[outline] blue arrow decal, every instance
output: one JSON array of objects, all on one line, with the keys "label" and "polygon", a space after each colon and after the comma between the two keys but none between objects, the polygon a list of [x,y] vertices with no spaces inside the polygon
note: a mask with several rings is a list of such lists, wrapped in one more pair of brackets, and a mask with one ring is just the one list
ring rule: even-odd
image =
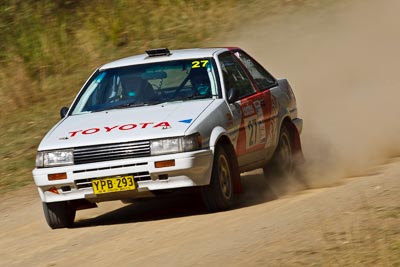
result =
[{"label": "blue arrow decal", "polygon": [[193,119],[188,119],[179,121],[180,122],[190,124],[192,120]]}]

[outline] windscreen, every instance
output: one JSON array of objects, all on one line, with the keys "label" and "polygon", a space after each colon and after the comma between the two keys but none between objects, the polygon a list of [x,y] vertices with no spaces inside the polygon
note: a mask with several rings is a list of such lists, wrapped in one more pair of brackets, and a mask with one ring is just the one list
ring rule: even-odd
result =
[{"label": "windscreen", "polygon": [[168,102],[210,98],[218,96],[218,92],[212,58],[202,58],[200,59],[194,59],[170,61],[108,69],[96,73],[87,84],[80,94],[72,108],[72,115],[83,113],[100,111],[119,108],[123,108],[147,105],[153,105]]}]

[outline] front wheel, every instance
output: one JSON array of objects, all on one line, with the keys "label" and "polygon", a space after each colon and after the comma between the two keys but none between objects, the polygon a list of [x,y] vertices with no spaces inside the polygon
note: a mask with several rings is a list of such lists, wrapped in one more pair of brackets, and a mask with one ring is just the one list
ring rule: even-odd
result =
[{"label": "front wheel", "polygon": [[48,225],[53,229],[71,227],[74,221],[76,213],[76,209],[68,202],[54,202],[52,203],[43,203],[43,208],[46,220]]},{"label": "front wheel", "polygon": [[210,184],[207,186],[203,187],[201,191],[202,195],[203,201],[207,209],[212,212],[220,211],[229,209],[233,203],[233,194],[234,196],[232,179],[233,175],[233,165],[228,155],[222,146],[217,146],[215,151]]}]

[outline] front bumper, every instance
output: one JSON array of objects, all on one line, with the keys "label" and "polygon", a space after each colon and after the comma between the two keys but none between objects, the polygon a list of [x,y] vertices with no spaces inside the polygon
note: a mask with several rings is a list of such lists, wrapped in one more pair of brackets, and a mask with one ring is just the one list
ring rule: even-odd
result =
[{"label": "front bumper", "polygon": [[[151,195],[151,191],[207,185],[210,183],[213,155],[211,150],[203,150],[198,151],[147,157],[119,160],[78,165],[48,168],[35,168],[32,173],[40,195],[42,202],[50,202],[65,201],[81,199],[86,199],[93,202],[130,198],[145,197]],[[91,180],[97,178],[124,176],[127,175],[133,175],[137,184],[137,190],[121,193],[109,193],[96,196],[93,192]],[[175,166],[159,168],[155,168],[155,162],[160,161],[171,160],[175,159]],[[57,173],[66,173],[68,179],[52,181],[48,181],[48,174],[54,174]]]}]

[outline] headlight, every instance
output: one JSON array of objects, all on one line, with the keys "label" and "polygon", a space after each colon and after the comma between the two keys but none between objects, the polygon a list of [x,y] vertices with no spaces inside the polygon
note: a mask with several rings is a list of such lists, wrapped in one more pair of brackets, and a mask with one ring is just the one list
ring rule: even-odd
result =
[{"label": "headlight", "polygon": [[58,166],[71,165],[74,163],[73,158],[73,151],[71,150],[57,150],[53,151],[45,151],[39,152],[37,153],[36,162],[36,166],[39,167],[49,167]]},{"label": "headlight", "polygon": [[202,147],[202,141],[201,137],[199,133],[197,133],[187,136],[161,139],[151,140],[150,147],[151,145],[151,155],[169,154],[173,153],[177,153],[197,150]]}]

